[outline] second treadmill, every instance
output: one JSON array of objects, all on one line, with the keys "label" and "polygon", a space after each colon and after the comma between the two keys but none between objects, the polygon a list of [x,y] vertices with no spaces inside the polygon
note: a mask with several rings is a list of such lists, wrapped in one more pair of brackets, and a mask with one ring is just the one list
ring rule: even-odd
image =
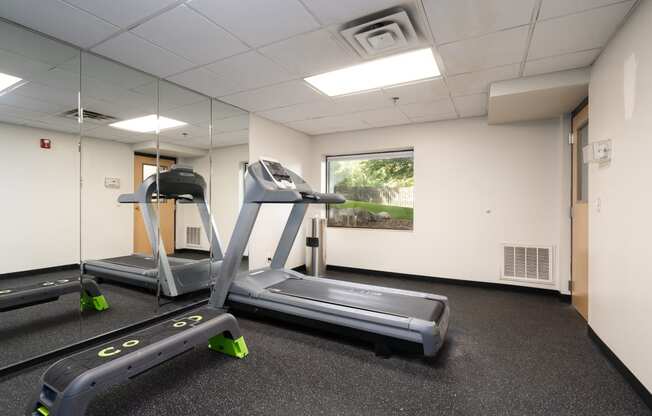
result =
[{"label": "second treadmill", "polygon": [[[209,288],[211,284],[211,279],[222,260],[223,256],[217,231],[206,202],[206,183],[203,177],[189,168],[174,166],[168,171],[159,173],[158,191],[162,199],[173,199],[183,203],[191,203],[197,206],[206,236],[211,245],[210,257],[198,260],[167,256],[162,239],[158,239],[156,204],[157,193],[156,175],[151,175],[140,186],[136,193],[120,195],[119,202],[139,204],[144,224],[153,252],[152,256],[136,254],[126,256],[83,262],[84,272],[105,280],[115,281],[155,290],[160,282],[162,295],[169,297],[173,297],[187,293]],[[156,258],[157,253],[159,257],[158,266]]]},{"label": "second treadmill", "polygon": [[[450,313],[449,301],[446,297],[429,293],[403,290],[331,279],[311,277],[285,268],[285,264],[310,204],[344,203],[344,198],[336,194],[315,193],[301,177],[273,160],[264,158],[249,166],[245,189],[245,203],[241,210],[213,290],[219,303],[225,301],[233,308],[273,315],[323,328],[360,336],[375,343],[379,353],[387,353],[389,348],[397,342],[415,345],[424,356],[434,356],[442,345],[447,332]],[[261,206],[270,203],[285,203],[293,206],[270,266],[238,275],[239,265]]]}]

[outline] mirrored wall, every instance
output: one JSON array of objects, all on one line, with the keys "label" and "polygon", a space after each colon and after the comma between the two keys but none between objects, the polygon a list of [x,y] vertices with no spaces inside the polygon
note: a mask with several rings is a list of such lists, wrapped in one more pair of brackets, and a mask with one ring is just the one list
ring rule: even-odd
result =
[{"label": "mirrored wall", "polygon": [[201,302],[207,298],[223,251],[228,243],[241,204],[244,171],[248,161],[249,113],[214,99],[90,53],[84,52],[9,23],[0,22],[0,150],[4,197],[0,218],[3,234],[0,250],[0,368],[4,367]]}]

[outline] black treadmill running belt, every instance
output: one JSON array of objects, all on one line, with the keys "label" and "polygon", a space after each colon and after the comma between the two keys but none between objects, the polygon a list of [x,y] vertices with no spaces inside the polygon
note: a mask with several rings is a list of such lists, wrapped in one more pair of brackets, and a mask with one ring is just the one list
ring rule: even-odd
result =
[{"label": "black treadmill running belt", "polygon": [[[139,268],[145,270],[151,270],[157,268],[156,262],[153,257],[149,257],[137,255],[118,257],[100,260],[103,262],[130,267]],[[172,257],[168,257],[168,262],[173,269],[176,266],[188,265],[190,262]],[[195,262],[199,262],[202,260],[195,260]]]},{"label": "black treadmill running belt", "polygon": [[138,268],[143,269],[155,269],[157,266],[155,259],[152,257],[148,257],[136,255],[129,256],[125,256],[106,259],[101,260],[104,262],[125,266]]},{"label": "black treadmill running belt", "polygon": [[444,310],[444,304],[440,301],[399,294],[389,293],[343,286],[317,280],[299,279],[288,279],[266,288],[273,293],[291,296],[370,311],[437,322]]}]

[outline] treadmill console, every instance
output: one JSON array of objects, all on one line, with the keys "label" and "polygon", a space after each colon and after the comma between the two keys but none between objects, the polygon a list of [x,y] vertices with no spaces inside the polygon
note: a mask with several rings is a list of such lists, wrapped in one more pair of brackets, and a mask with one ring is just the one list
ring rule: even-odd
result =
[{"label": "treadmill console", "polygon": [[277,161],[272,159],[266,158],[261,158],[260,162],[263,167],[272,179],[277,186],[282,189],[296,189],[296,186],[287,170]]}]

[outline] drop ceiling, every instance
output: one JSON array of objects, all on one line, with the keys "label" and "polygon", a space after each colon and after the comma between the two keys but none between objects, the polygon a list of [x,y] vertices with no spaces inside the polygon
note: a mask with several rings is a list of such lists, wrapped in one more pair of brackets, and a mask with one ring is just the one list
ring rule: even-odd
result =
[{"label": "drop ceiling", "polygon": [[[171,1],[167,0],[3,0],[0,4],[0,16],[247,110],[309,134],[318,134],[383,126],[486,115],[489,86],[493,82],[589,66],[630,12],[637,0],[432,0],[408,1],[392,0],[220,0]],[[441,67],[443,77],[414,85],[399,86],[346,97],[329,98],[311,88],[303,81],[304,77],[362,62],[362,58],[338,35],[344,23],[396,6],[407,9],[424,43],[432,47]]]}]

